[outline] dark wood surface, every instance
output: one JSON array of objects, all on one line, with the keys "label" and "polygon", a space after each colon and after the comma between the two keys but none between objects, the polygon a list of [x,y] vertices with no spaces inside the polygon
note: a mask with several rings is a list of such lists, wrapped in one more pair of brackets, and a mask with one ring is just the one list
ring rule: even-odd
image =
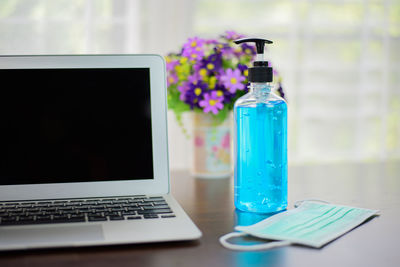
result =
[{"label": "dark wood surface", "polygon": [[[230,251],[220,246],[218,239],[221,235],[232,231],[236,224],[248,224],[263,220],[262,216],[236,212],[233,205],[233,179],[210,180],[193,178],[185,171],[173,172],[171,176],[172,193],[203,233],[203,237],[199,241],[138,245],[132,245],[101,247],[4,252],[0,253],[0,266],[50,266],[54,267],[71,266],[197,266],[205,267],[222,266],[400,266],[400,253],[398,248],[400,244],[400,162],[381,163],[293,166],[289,168],[289,208],[293,207],[293,201],[310,198],[323,199],[332,203],[356,206],[380,210],[381,216],[375,218],[320,249],[316,249],[300,246],[293,246],[274,249],[269,251],[249,252]],[[236,240],[242,242],[254,242],[250,240]]]}]

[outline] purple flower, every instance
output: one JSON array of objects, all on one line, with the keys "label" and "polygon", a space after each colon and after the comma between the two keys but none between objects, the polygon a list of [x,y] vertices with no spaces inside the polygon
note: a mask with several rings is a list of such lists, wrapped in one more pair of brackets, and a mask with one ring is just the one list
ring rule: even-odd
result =
[{"label": "purple flower", "polygon": [[218,40],[212,39],[208,39],[210,40],[206,40],[205,43],[205,44],[210,45],[214,45],[218,44]]},{"label": "purple flower", "polygon": [[206,68],[209,72],[215,72],[222,67],[222,57],[220,53],[216,53],[218,54],[211,54],[207,59],[203,60],[203,62]]},{"label": "purple flower", "polygon": [[215,89],[215,93],[216,92],[218,97],[223,97],[223,102],[224,104],[228,104],[232,101],[231,100],[234,95],[222,85],[218,84]]},{"label": "purple flower", "polygon": [[226,31],[225,34],[225,36],[222,36],[229,40],[234,40],[239,39],[244,37],[244,35],[239,34],[234,31]]},{"label": "purple flower", "polygon": [[227,69],[225,73],[221,75],[220,79],[223,84],[231,93],[235,93],[237,89],[238,90],[243,90],[245,86],[242,82],[246,79],[243,75],[242,77],[241,71],[238,69],[233,70],[231,69]]},{"label": "purple flower", "polygon": [[200,101],[199,105],[202,107],[203,107],[203,112],[206,113],[210,112],[210,110],[213,114],[217,114],[219,110],[221,110],[222,109],[224,105],[222,104],[223,98],[223,97],[218,96],[216,91],[212,91],[211,93],[205,93],[204,95],[204,99]]},{"label": "purple flower", "polygon": [[248,74],[248,66],[243,64],[241,64],[239,63],[237,67],[241,72],[243,76],[247,76]]},{"label": "purple flower", "polygon": [[201,77],[198,72],[197,72],[193,73],[194,74],[188,76],[188,81],[190,85],[190,83],[194,84],[198,82],[199,81],[201,81]]},{"label": "purple flower", "polygon": [[186,93],[189,89],[189,82],[183,82],[179,87],[178,85],[178,90],[180,93],[180,97],[178,98],[182,101],[185,101],[185,95]]},{"label": "purple flower", "polygon": [[169,86],[178,82],[178,76],[174,73],[170,73],[168,76],[167,82],[167,86]]},{"label": "purple flower", "polygon": [[187,57],[190,59],[194,60],[198,60],[202,58],[204,54],[203,46],[205,43],[205,41],[204,40],[197,37],[192,37],[194,38],[189,38],[187,42],[183,46],[182,56]]},{"label": "purple flower", "polygon": [[166,67],[167,71],[174,71],[175,66],[179,65],[179,60],[174,60],[167,57],[166,60]]},{"label": "purple flower", "polygon": [[199,100],[202,99],[203,95],[204,95],[206,90],[207,90],[207,84],[201,81],[197,81],[199,82],[190,83],[188,87],[188,89],[185,93],[185,103],[189,104],[190,108],[193,109],[195,108],[193,107],[199,107]]},{"label": "purple flower", "polygon": [[256,55],[256,49],[254,45],[250,45],[246,43],[242,43],[244,44],[241,44],[241,47],[243,54],[252,56]]},{"label": "purple flower", "polygon": [[220,49],[222,56],[227,59],[231,59],[237,56],[235,54],[234,48],[228,45],[229,44],[224,44],[226,45],[223,45]]},{"label": "purple flower", "polygon": [[202,59],[199,63],[194,65],[194,68],[197,73],[202,77],[206,76],[207,75],[213,75],[214,73],[218,73],[222,67],[222,57],[220,53],[216,53],[218,54],[212,54],[206,58]]}]

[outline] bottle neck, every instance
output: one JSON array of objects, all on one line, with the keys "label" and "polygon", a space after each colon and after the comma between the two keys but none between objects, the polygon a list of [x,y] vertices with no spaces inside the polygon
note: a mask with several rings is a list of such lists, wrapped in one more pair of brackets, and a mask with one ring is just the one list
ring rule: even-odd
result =
[{"label": "bottle neck", "polygon": [[272,87],[272,83],[250,83],[249,89],[250,93],[251,93],[259,95],[268,95],[271,91]]}]

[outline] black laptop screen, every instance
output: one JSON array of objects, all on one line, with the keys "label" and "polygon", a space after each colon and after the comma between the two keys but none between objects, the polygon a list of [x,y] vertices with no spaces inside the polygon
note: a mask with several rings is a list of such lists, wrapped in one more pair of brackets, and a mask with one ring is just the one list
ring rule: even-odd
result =
[{"label": "black laptop screen", "polygon": [[152,138],[150,104],[150,74],[147,68],[129,69],[36,69],[0,70],[1,91],[0,89],[0,185],[81,182],[144,179],[153,179]]}]

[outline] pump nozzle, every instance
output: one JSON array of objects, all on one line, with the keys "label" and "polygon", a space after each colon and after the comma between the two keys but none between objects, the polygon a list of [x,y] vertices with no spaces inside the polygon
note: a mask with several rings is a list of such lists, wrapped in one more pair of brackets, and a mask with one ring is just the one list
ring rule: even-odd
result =
[{"label": "pump nozzle", "polygon": [[256,44],[257,56],[256,61],[264,61],[263,54],[264,56],[264,50],[265,44],[272,44],[273,42],[269,40],[265,39],[257,38],[243,38],[234,41],[235,44],[238,44],[246,42],[253,42]]},{"label": "pump nozzle", "polygon": [[273,71],[271,67],[268,67],[268,62],[264,60],[263,56],[264,52],[264,48],[265,44],[272,44],[273,42],[269,40],[258,38],[242,38],[244,39],[239,39],[234,41],[235,44],[238,44],[246,42],[254,42],[256,45],[257,51],[257,55],[256,59],[254,63],[254,67],[249,68],[249,73],[248,78],[249,82],[271,82],[273,79]]}]

